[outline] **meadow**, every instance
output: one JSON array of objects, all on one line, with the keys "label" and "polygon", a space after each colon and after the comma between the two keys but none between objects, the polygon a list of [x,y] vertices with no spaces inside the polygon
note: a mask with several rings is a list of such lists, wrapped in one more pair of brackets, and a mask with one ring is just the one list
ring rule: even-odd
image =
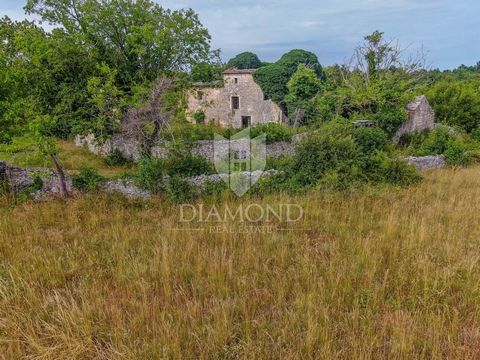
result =
[{"label": "meadow", "polygon": [[[110,359],[305,358],[474,359],[480,357],[480,229],[478,222],[480,211],[480,166],[462,169],[445,169],[427,173],[423,182],[406,188],[384,186],[340,193],[312,192],[302,196],[275,195],[257,199],[225,199],[230,206],[255,202],[262,204],[297,203],[306,211],[303,220],[295,225],[300,231],[275,231],[265,234],[211,234],[207,231],[178,230],[178,207],[157,198],[147,202],[127,200],[115,195],[81,195],[65,201],[25,202],[12,206],[6,198],[1,199],[0,224],[0,359]],[[272,223],[283,229],[286,224]]]}]

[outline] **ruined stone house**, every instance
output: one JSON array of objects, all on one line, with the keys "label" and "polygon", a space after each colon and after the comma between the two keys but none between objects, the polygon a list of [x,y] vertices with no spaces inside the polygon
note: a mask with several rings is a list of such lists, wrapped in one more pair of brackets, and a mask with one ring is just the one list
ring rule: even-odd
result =
[{"label": "ruined stone house", "polygon": [[403,124],[399,128],[396,132],[393,139],[395,143],[398,143],[403,135],[405,134],[419,131],[432,130],[435,128],[435,114],[427,99],[425,95],[417,96],[414,101],[410,103],[406,106],[406,110],[408,114],[408,120]]},{"label": "ruined stone house", "polygon": [[216,123],[224,127],[243,128],[271,122],[284,122],[286,118],[281,108],[273,100],[268,99],[258,84],[254,81],[253,74],[254,70],[244,69],[230,68],[223,73],[223,82],[215,84],[206,84],[198,83],[194,85],[188,94],[187,105],[188,103],[187,117],[189,121],[196,123]]}]

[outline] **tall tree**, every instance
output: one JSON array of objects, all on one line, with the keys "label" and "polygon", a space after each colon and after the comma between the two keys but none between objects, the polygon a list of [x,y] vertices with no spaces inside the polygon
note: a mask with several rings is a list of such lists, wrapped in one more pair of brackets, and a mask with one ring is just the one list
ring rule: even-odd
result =
[{"label": "tall tree", "polygon": [[255,71],[254,78],[268,97],[282,106],[286,111],[285,97],[288,92],[287,84],[292,76],[295,72],[300,64],[303,64],[312,69],[313,69],[317,76],[323,76],[323,71],[316,55],[308,51],[295,49],[285,54],[276,62],[262,67]]},{"label": "tall tree", "polygon": [[257,55],[251,52],[244,52],[237,55],[233,58],[229,60],[226,64],[227,68],[235,67],[239,69],[256,69],[261,67],[262,66],[262,62],[260,60]]},{"label": "tall tree", "polygon": [[289,81],[287,85],[289,91],[285,98],[289,117],[295,126],[310,122],[315,115],[314,108],[314,104],[311,100],[317,95],[322,86],[322,82],[318,77],[314,69],[308,67],[304,64],[300,64],[297,69],[297,70]]},{"label": "tall tree", "polygon": [[192,9],[170,11],[149,0],[28,0],[25,9],[27,13],[40,15],[42,19],[54,25],[61,26],[72,39],[91,49],[98,63],[103,62],[117,70],[117,81],[127,92],[132,84],[153,81],[161,74],[188,69],[193,63],[208,59],[210,52],[210,35],[200,22],[196,13]]}]

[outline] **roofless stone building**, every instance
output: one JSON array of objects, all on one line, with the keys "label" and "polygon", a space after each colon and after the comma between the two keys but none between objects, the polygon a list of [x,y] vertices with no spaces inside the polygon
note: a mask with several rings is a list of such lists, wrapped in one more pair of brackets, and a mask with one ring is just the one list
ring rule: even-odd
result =
[{"label": "roofless stone building", "polygon": [[230,68],[223,72],[223,82],[212,84],[195,83],[189,93],[187,101],[188,107],[187,117],[189,121],[196,123],[216,123],[224,127],[243,128],[271,122],[283,122],[287,119],[281,108],[272,100],[268,99],[258,84],[254,81],[253,74],[254,70],[248,69],[244,69]]}]

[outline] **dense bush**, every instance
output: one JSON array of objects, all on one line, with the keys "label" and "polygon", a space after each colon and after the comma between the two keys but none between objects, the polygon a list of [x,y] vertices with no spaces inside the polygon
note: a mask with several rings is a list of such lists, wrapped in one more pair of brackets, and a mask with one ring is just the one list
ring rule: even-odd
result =
[{"label": "dense bush", "polygon": [[96,169],[89,167],[81,167],[78,174],[72,176],[72,183],[74,187],[82,191],[86,191],[88,192],[93,191],[97,191],[99,188],[100,182],[105,179],[100,175]]},{"label": "dense bush", "polygon": [[448,144],[454,137],[454,133],[447,127],[441,126],[431,131],[421,132],[417,132],[409,134],[405,134],[400,140],[399,145],[407,149],[409,154],[417,156],[422,156],[443,154],[447,148]]},{"label": "dense bush", "polygon": [[435,84],[430,90],[428,94],[432,106],[435,111],[437,120],[446,124],[458,127],[469,133],[474,131],[480,128],[480,81],[476,80],[470,80],[468,81],[441,81]]},{"label": "dense bush", "polygon": [[190,154],[181,153],[177,153],[168,157],[164,162],[165,173],[171,176],[175,176],[175,175],[187,177],[200,175],[205,174],[209,174],[215,171],[214,170],[213,166],[208,160],[203,157],[199,156],[193,156]]},{"label": "dense bush", "polygon": [[164,188],[164,179],[165,171],[164,160],[159,158],[149,157],[143,157],[138,164],[138,172],[135,179],[137,185],[141,188],[151,192],[151,193],[156,194],[160,193]]},{"label": "dense bush", "polygon": [[[365,183],[386,183],[404,185],[412,183],[418,180],[419,176],[414,168],[397,159],[391,150],[391,145],[384,134],[378,132],[382,130],[366,129],[362,130],[353,128],[349,123],[328,123],[300,144],[295,155],[279,174],[261,181],[259,186],[262,191],[282,190],[297,191],[313,187],[341,189]],[[379,140],[373,138],[379,135]]]},{"label": "dense bush", "polygon": [[212,164],[202,157],[193,156],[182,152],[174,152],[166,159],[151,157],[146,157],[141,159],[138,165],[138,172],[136,176],[136,182],[138,186],[153,193],[158,194],[166,189],[164,180],[166,176],[175,177],[188,177],[212,173],[214,169]]},{"label": "dense bush", "polygon": [[272,143],[280,141],[290,141],[292,138],[292,136],[299,132],[299,129],[293,128],[280,123],[266,123],[268,124],[263,124],[255,126],[251,128],[251,132],[250,135],[252,139],[260,135],[265,134],[267,143]]},{"label": "dense bush", "polygon": [[190,201],[195,197],[194,192],[191,185],[187,181],[183,179],[179,176],[172,176],[169,180],[166,187],[165,194],[166,198],[170,201],[174,203],[185,203]]},{"label": "dense bush", "polygon": [[106,164],[112,166],[120,166],[127,165],[132,163],[132,159],[127,159],[119,149],[116,148],[112,151],[111,151],[105,159]]},{"label": "dense bush", "polygon": [[[213,124],[199,124],[183,123],[181,124],[177,124],[165,131],[165,138],[170,141],[175,141],[181,143],[192,143],[201,140],[213,140],[217,134],[223,137],[227,138],[244,129],[226,128]],[[293,135],[306,130],[305,128],[293,128],[280,123],[268,123],[266,124],[262,124],[251,127],[251,137],[253,138],[263,134],[264,132],[266,135],[267,143],[272,143],[278,141],[290,141]]]},{"label": "dense bush", "polygon": [[352,129],[352,134],[361,151],[367,154],[372,154],[376,151],[388,151],[389,147],[391,146],[391,142],[388,137],[386,133],[381,129],[377,127],[358,127]]},{"label": "dense bush", "polygon": [[406,135],[402,137],[400,145],[405,148],[410,155],[421,156],[444,154],[447,164],[452,165],[465,166],[477,160],[480,149],[480,142],[474,137],[445,126],[438,126],[435,130],[428,132],[419,132]]},{"label": "dense bush", "polygon": [[459,138],[454,138],[456,139],[451,139],[448,143],[446,148],[444,152],[445,159],[448,165],[452,165],[465,166],[471,163],[472,159],[468,146]]},{"label": "dense bush", "polygon": [[206,123],[205,122],[205,113],[202,111],[196,111],[198,112],[194,113],[193,117],[197,125]]}]

